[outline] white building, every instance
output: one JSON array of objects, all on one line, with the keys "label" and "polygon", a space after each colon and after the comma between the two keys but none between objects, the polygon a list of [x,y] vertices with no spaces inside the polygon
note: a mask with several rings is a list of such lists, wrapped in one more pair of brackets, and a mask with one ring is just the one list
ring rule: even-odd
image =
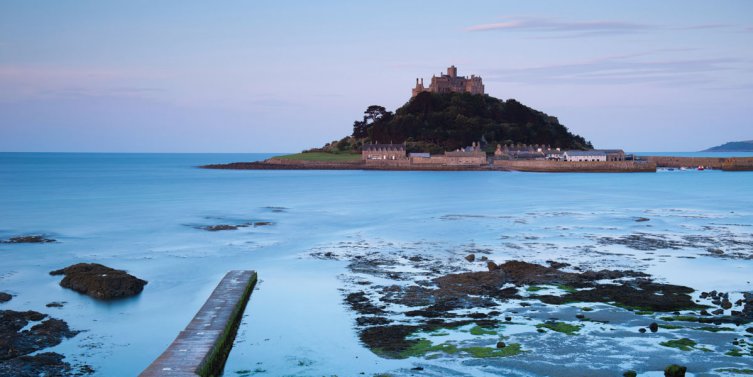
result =
[{"label": "white building", "polygon": [[563,156],[565,161],[579,162],[588,161],[607,161],[607,156],[605,152],[596,150],[582,151],[571,150],[563,152]]}]

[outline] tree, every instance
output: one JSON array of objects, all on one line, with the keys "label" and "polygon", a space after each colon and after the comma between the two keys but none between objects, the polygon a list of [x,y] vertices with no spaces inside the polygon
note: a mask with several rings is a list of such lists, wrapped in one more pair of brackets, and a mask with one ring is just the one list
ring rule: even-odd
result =
[{"label": "tree", "polygon": [[364,113],[364,122],[369,124],[377,122],[391,116],[391,112],[387,111],[385,107],[377,105],[370,105]]}]

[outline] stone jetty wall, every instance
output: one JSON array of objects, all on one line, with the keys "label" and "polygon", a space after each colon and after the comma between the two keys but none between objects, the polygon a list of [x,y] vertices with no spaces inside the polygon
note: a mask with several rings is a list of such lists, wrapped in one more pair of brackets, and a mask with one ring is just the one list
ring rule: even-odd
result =
[{"label": "stone jetty wall", "polygon": [[233,343],[244,310],[257,281],[257,274],[253,271],[238,271],[228,272],[199,311],[187,326],[172,343],[145,371],[141,373],[139,377],[162,377],[217,376],[222,375],[222,370]]},{"label": "stone jetty wall", "polygon": [[685,167],[694,168],[700,166],[708,168],[734,171],[737,170],[753,170],[753,157],[684,157],[662,156],[646,156],[645,159],[650,162],[654,162],[659,167],[671,167],[676,168]]},{"label": "stone jetty wall", "polygon": [[536,172],[656,172],[656,164],[652,162],[641,163],[630,161],[607,161],[585,162],[550,161],[546,160],[495,160],[493,166],[497,169]]}]

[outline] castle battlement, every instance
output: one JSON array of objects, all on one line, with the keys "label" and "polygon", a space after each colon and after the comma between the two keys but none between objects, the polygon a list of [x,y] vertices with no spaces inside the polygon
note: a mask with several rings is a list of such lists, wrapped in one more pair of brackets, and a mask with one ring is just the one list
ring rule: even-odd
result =
[{"label": "castle battlement", "polygon": [[447,68],[447,74],[440,74],[440,76],[432,76],[431,83],[428,88],[424,87],[423,78],[416,80],[416,85],[412,91],[412,98],[422,92],[441,93],[461,93],[484,94],[484,87],[481,76],[472,75],[469,77],[461,76],[457,76],[457,69],[454,65]]}]

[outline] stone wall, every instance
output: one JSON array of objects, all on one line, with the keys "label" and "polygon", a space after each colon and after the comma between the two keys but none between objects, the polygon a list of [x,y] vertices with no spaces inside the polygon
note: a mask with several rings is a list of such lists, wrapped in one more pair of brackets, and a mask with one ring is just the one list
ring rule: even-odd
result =
[{"label": "stone wall", "polygon": [[493,166],[498,169],[537,172],[656,172],[656,164],[651,162],[640,163],[629,161],[611,161],[589,162],[573,162],[557,161],[535,160],[495,160]]},{"label": "stone wall", "polygon": [[643,158],[654,163],[660,167],[672,167],[676,168],[685,167],[694,168],[699,166],[703,166],[707,168],[727,170],[753,170],[753,157],[684,157],[662,156],[647,156]]}]

